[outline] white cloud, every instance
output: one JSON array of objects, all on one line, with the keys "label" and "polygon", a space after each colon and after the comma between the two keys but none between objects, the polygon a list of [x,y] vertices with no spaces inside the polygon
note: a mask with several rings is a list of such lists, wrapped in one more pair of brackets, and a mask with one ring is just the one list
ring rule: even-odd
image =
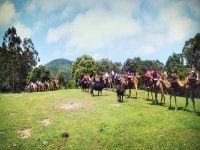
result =
[{"label": "white cloud", "polygon": [[47,14],[52,12],[58,9],[60,8],[58,7],[60,7],[67,4],[67,1],[65,0],[59,0],[55,2],[55,0],[40,0],[38,1],[32,0],[28,2],[26,6],[26,10],[31,13],[35,11],[41,10],[43,14],[44,13],[46,13]]},{"label": "white cloud", "polygon": [[45,24],[43,21],[37,21],[36,23],[35,21],[34,27],[32,31],[33,35],[34,34],[38,32],[41,31]]},{"label": "white cloud", "polygon": [[192,32],[190,31],[197,29],[197,24],[195,21],[188,17],[184,15],[185,9],[185,4],[181,2],[177,3],[175,3],[171,4],[171,6],[167,8],[166,7],[161,10],[159,18],[159,23],[163,25],[167,32],[166,37],[168,38],[165,40],[172,42],[178,42],[184,39],[189,35],[187,34]]},{"label": "white cloud", "polygon": [[26,9],[29,13],[33,13],[36,9],[37,5],[36,7],[36,1],[32,1],[34,0],[30,1],[29,2],[26,7]]},{"label": "white cloud", "polygon": [[16,13],[15,11],[15,7],[13,3],[8,1],[3,2],[5,3],[0,3],[0,25],[3,26],[9,23],[14,17]]},{"label": "white cloud", "polygon": [[18,22],[14,23],[14,25],[15,29],[16,27],[17,33],[20,37],[22,39],[27,38],[31,38],[32,33],[31,30],[32,32],[31,28],[26,27],[25,25],[20,22]]},{"label": "white cloud", "polygon": [[101,9],[92,9],[86,13],[77,15],[73,22],[69,23],[68,22],[53,29],[50,29],[48,33],[47,41],[50,43],[56,42],[62,39],[65,39],[67,48],[80,49],[96,49],[104,47],[111,43],[121,39],[136,35],[140,33],[141,33],[142,28],[141,30],[140,24],[129,15],[118,14],[108,11]]},{"label": "white cloud", "polygon": [[[112,59],[111,57],[123,58],[141,56],[154,56],[164,49],[171,51],[171,45],[177,45],[177,43],[183,43],[197,31],[199,30],[200,25],[196,18],[199,18],[200,10],[198,0],[194,0],[190,2],[186,0],[176,1],[171,1],[161,0],[157,1],[151,0],[144,1],[128,0],[124,1],[118,0],[103,0],[99,1],[89,0],[61,0],[57,2],[50,0],[42,0],[35,3],[35,1],[31,1],[33,6],[30,6],[29,10],[39,11],[47,21],[51,20],[52,25],[50,29],[48,29],[48,34],[46,38],[47,43],[51,46],[54,44],[60,45],[58,49],[62,49],[64,51],[56,50],[52,53],[62,56],[63,55],[68,58],[75,58],[84,54],[88,54],[92,56],[96,59],[100,59],[108,56]],[[38,23],[33,32],[38,31],[44,24],[42,21]],[[116,55],[112,54],[116,51]]]}]

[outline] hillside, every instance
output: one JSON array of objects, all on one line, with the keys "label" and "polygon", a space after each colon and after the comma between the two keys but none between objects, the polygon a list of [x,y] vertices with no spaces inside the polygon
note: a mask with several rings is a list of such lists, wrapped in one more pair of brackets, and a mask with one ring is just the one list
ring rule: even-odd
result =
[{"label": "hillside", "polygon": [[71,78],[72,72],[72,61],[65,59],[56,59],[54,60],[53,60],[48,63],[44,65],[46,67],[50,70],[52,74],[56,75],[56,74],[60,69],[66,72],[66,76],[70,78]]}]

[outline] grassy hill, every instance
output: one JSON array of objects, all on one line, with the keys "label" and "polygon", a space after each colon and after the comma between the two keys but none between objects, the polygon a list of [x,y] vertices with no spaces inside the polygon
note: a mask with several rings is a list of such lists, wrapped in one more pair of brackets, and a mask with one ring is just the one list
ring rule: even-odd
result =
[{"label": "grassy hill", "polygon": [[65,59],[56,59],[54,60],[53,60],[50,62],[44,65],[46,67],[50,70],[52,74],[56,75],[57,72],[59,72],[57,71],[61,69],[62,70],[65,72],[66,72],[66,76],[70,78],[71,78],[72,74],[72,64],[73,62],[69,60]]},{"label": "grassy hill", "polygon": [[[103,90],[102,96],[96,96],[92,97],[87,92],[83,92],[79,89],[75,89],[71,90],[63,90],[47,92],[12,94],[0,94],[0,149],[61,149],[84,150],[121,149],[154,149],[158,150],[163,149],[186,149],[184,150],[193,149],[191,150],[200,149],[200,99],[196,99],[196,106],[197,114],[192,114],[192,102],[189,100],[189,106],[186,111],[181,111],[185,104],[185,98],[177,97],[178,109],[179,110],[169,109],[169,96],[167,96],[166,105],[152,105],[152,102],[146,99],[147,95],[145,91],[139,91],[139,99],[125,97],[124,103],[118,103],[116,100],[116,92],[108,91]],[[66,140],[61,137],[63,132],[67,132],[69,136]],[[175,106],[173,102],[171,106]]]}]

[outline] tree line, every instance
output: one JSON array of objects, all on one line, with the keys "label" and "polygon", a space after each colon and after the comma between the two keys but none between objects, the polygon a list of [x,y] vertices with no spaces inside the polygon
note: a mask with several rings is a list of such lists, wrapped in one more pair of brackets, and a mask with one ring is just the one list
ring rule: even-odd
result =
[{"label": "tree line", "polygon": [[168,57],[166,64],[164,64],[158,60],[143,60],[139,57],[129,58],[122,64],[121,62],[114,62],[108,59],[95,60],[90,56],[84,55],[78,58],[73,62],[72,67],[72,77],[67,76],[63,68],[59,70],[55,76],[49,70],[49,69],[42,65],[35,67],[40,60],[38,56],[39,55],[31,39],[26,38],[22,40],[17,34],[16,28],[12,27],[5,32],[3,37],[3,41],[0,47],[0,92],[13,91],[22,91],[26,85],[31,82],[35,82],[38,80],[43,82],[47,80],[52,80],[55,78],[59,79],[60,84],[65,88],[70,87],[72,88],[76,86],[76,80],[81,78],[84,73],[91,75],[94,74],[99,74],[104,72],[113,70],[115,72],[120,73],[125,71],[138,72],[142,75],[145,74],[146,70],[149,69],[157,68],[160,72],[165,71],[169,74],[175,72],[182,78],[187,76],[191,66],[195,66],[198,71],[200,70],[200,33],[198,33],[193,37],[186,41],[180,54],[174,53]]}]

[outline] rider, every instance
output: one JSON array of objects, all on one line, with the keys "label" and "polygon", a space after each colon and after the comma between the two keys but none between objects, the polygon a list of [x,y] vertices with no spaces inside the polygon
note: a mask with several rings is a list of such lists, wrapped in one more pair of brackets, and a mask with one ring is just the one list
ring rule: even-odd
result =
[{"label": "rider", "polygon": [[106,84],[107,86],[108,84],[108,79],[109,75],[107,71],[104,76],[105,76]]},{"label": "rider", "polygon": [[192,80],[198,80],[198,73],[196,72],[196,68],[193,66],[191,71],[189,75],[189,79]]},{"label": "rider", "polygon": [[128,80],[131,80],[132,76],[129,70],[126,75]]},{"label": "rider", "polygon": [[156,68],[155,68],[152,74],[153,80],[153,84],[156,84],[158,81],[160,77],[160,76]]},{"label": "rider", "polygon": [[82,79],[83,80],[81,81],[86,83],[88,79],[88,78],[87,74],[84,74]]},{"label": "rider", "polygon": [[152,72],[148,69],[145,75],[147,80],[147,88],[149,88],[150,82],[151,81],[153,76],[152,77]]}]

